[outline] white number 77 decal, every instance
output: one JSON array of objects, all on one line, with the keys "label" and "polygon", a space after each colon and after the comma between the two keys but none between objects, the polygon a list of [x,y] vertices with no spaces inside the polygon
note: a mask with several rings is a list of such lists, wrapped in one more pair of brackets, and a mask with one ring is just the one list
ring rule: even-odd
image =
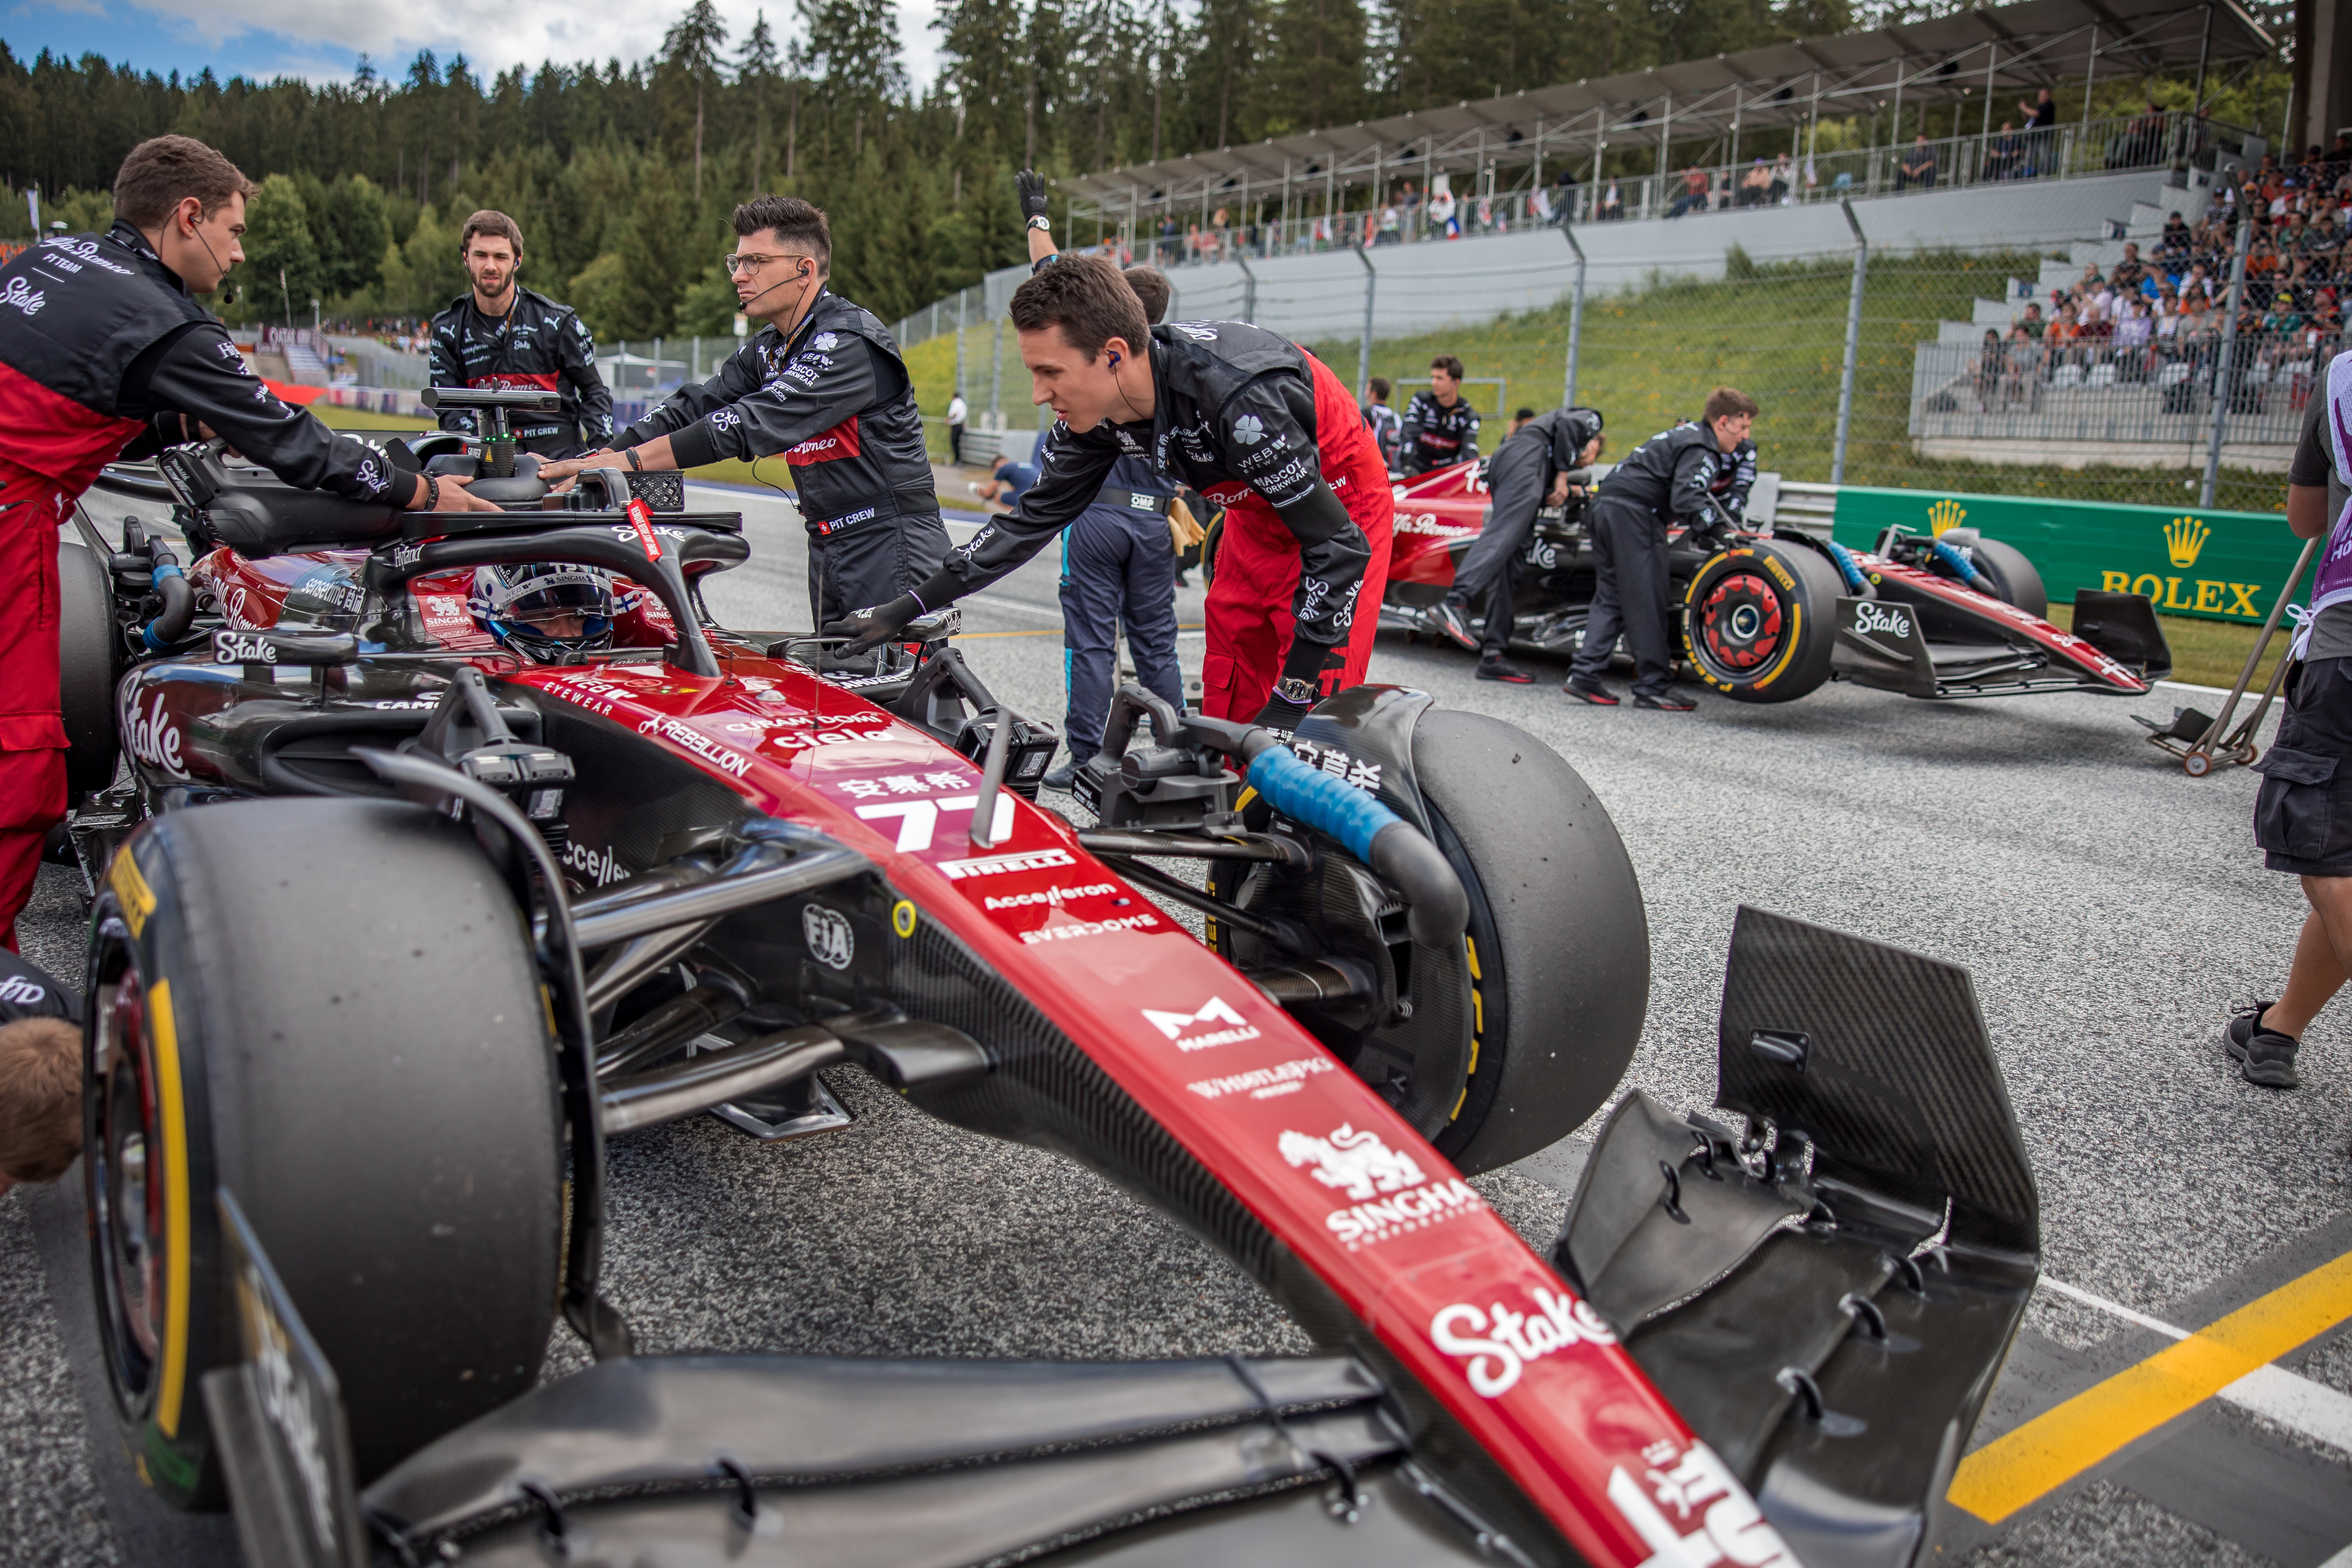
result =
[{"label": "white number 77 decal", "polygon": [[[977,794],[927,800],[898,801],[861,806],[856,810],[860,819],[874,820],[894,817],[899,818],[896,848],[902,852],[920,852],[929,848],[934,841],[939,816],[945,811],[974,812],[978,805]],[[988,837],[1000,845],[1013,830],[1013,810],[1010,791],[1001,791],[996,797],[994,817]]]}]

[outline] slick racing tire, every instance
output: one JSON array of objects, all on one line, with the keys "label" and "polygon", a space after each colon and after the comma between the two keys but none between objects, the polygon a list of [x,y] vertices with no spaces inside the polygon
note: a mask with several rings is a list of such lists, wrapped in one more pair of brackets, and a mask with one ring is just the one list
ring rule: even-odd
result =
[{"label": "slick racing tire", "polygon": [[1637,1043],[1646,1009],[1650,961],[1646,918],[1638,879],[1613,823],[1581,775],[1558,753],[1521,730],[1484,715],[1433,709],[1423,714],[1413,738],[1413,763],[1438,846],[1461,878],[1472,910],[1467,941],[1474,1037],[1467,1084],[1451,1121],[1432,1141],[1465,1174],[1492,1170],[1550,1146],[1582,1124],[1613,1093]]},{"label": "slick racing tire", "polygon": [[2001,600],[2036,617],[2046,619],[2049,606],[2045,587],[2038,571],[2019,550],[1997,541],[1979,537],[1971,552],[1973,565],[1992,582]]},{"label": "slick racing tire", "polygon": [[60,699],[64,726],[69,747],[67,758],[68,801],[112,785],[121,750],[115,709],[115,626],[113,603],[105,567],[85,545],[62,541],[58,548]]},{"label": "slick racing tire", "polygon": [[1811,693],[1829,678],[1836,629],[1835,603],[1843,589],[1834,567],[1810,547],[1759,539],[1710,557],[1692,578],[1685,597],[1684,626],[1686,655],[1706,685],[1738,702],[1770,703],[1792,700]]},{"label": "slick racing tire", "polygon": [[92,914],[84,1082],[84,1171],[100,1343],[121,1437],[147,1484],[177,1508],[217,1508],[223,1489],[200,1380],[242,1357],[215,1194],[232,1190],[340,1382],[362,1485],[420,1446],[533,1387],[557,1303],[562,1179],[558,1077],[527,933],[509,890],[467,833],[419,805],[321,797],[185,808],[147,825],[115,857]]}]

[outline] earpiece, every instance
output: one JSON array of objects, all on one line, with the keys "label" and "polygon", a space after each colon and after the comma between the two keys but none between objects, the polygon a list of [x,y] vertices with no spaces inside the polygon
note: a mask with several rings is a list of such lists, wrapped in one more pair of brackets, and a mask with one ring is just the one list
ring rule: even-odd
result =
[{"label": "earpiece", "polygon": [[1108,353],[1108,363],[1111,367],[1115,367],[1120,363],[1120,356],[1115,350]]}]

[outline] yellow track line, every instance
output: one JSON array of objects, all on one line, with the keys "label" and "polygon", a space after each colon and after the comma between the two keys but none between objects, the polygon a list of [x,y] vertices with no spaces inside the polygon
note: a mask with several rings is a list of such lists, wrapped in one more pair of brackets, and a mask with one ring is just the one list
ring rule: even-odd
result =
[{"label": "yellow track line", "polygon": [[2239,1380],[2352,1316],[2352,1253],[2348,1253],[2290,1282],[2036,1417],[1969,1456],[1960,1464],[1948,1496],[1951,1502],[1987,1521],[1997,1523]]}]

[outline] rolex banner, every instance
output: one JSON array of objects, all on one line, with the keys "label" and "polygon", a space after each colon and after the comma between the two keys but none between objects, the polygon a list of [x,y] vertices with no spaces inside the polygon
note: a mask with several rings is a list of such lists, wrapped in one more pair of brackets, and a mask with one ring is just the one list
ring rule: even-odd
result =
[{"label": "rolex banner", "polygon": [[[2303,547],[2288,529],[2284,514],[2166,508],[1842,486],[1836,499],[1834,538],[1847,547],[1869,549],[1887,527],[1899,524],[1925,536],[1964,526],[2020,550],[2040,572],[2053,606],[2071,604],[2077,588],[2145,594],[2161,614],[2258,623],[2266,616]],[[2292,602],[2307,603],[2308,579],[2296,584]]]}]

